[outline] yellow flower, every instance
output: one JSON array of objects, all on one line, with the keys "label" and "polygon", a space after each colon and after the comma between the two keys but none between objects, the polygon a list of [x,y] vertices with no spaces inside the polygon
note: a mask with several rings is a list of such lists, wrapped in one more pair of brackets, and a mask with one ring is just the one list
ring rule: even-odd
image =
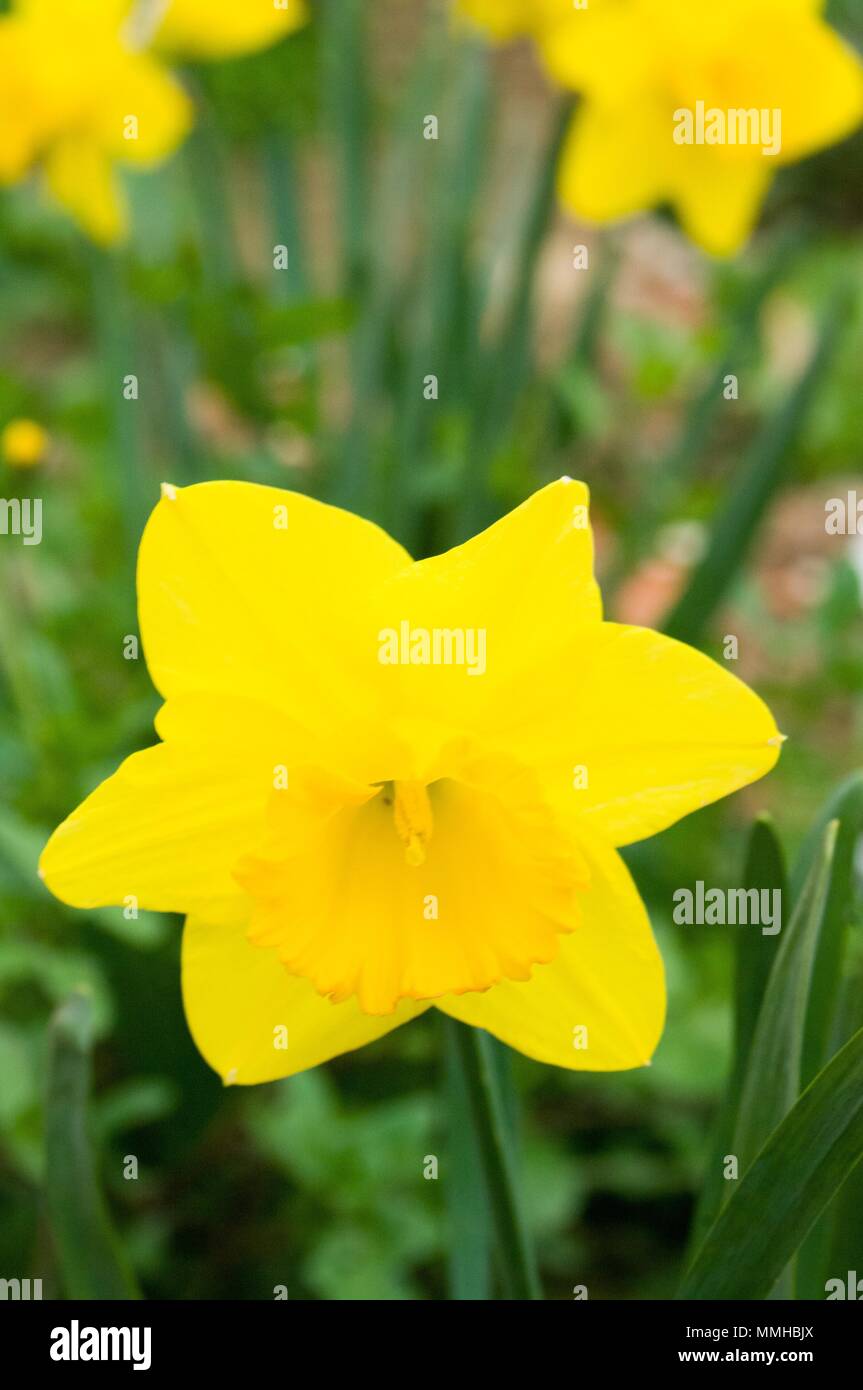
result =
[{"label": "yellow flower", "polygon": [[40,424],[25,418],[20,418],[11,421],[6,425],[0,437],[0,453],[7,464],[11,467],[24,469],[36,466],[43,461],[48,445],[48,436]]},{"label": "yellow flower", "polygon": [[[540,0],[531,27],[552,77],[583,96],[562,158],[559,185],[563,202],[576,214],[602,224],[667,202],[673,205],[688,236],[716,255],[732,255],[750,236],[776,167],[798,160],[849,135],[863,120],[863,64],[823,18],[824,0],[726,0],[712,7],[687,0],[592,0],[585,10],[575,10],[568,0]],[[478,0],[462,0],[463,7],[493,11]]]},{"label": "yellow flower", "polygon": [[207,59],[228,57],[251,52],[271,45],[308,22],[308,8],[305,0],[169,0],[163,21],[157,30],[154,42],[163,51],[191,58]]},{"label": "yellow flower", "polygon": [[190,1029],[202,1054],[227,1082],[256,1083],[295,1073],[374,1039],[432,1006],[492,1033],[533,1058],[573,1069],[612,1070],[647,1064],[662,1029],[664,974],[644,908],[618,850],[765,774],[775,764],[780,740],[768,708],[740,682],[702,654],[656,633],[602,621],[584,485],[564,479],[544,489],[475,540],[419,564],[376,526],[306,497],[249,483],[216,482],[165,491],[143,536],[138,569],[140,630],[151,676],[165,701],[156,722],[161,743],[131,757],[57,829],[42,855],[41,874],[59,899],[84,909],[110,904],[184,913],[183,992]]},{"label": "yellow flower", "polygon": [[530,33],[535,29],[537,8],[547,4],[547,0],[458,0],[457,11],[472,23],[486,32],[495,40],[504,41]]},{"label": "yellow flower", "polygon": [[0,20],[0,182],[15,182],[39,166],[53,195],[95,241],[108,244],[122,237],[126,229],[126,205],[114,165],[150,167],[172,153],[191,126],[191,105],[181,86],[156,58],[131,46],[126,28],[129,18],[129,0],[28,0],[19,0],[12,13]]}]

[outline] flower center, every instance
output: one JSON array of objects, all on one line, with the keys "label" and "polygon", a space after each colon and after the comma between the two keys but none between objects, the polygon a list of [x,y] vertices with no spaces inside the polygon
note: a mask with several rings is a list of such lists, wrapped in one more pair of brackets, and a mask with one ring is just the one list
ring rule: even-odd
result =
[{"label": "flower center", "polygon": [[414,868],[423,865],[426,859],[427,846],[433,832],[433,817],[427,789],[423,783],[416,781],[396,781],[385,784],[383,796],[386,804],[393,806],[393,819],[396,832],[405,847],[405,862]]}]

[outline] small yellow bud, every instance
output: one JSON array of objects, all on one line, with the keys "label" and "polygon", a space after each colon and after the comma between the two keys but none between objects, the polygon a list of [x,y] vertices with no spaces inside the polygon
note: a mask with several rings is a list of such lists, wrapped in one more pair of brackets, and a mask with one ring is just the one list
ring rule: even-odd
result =
[{"label": "small yellow bud", "polygon": [[0,434],[0,453],[8,466],[15,468],[28,468],[38,466],[43,460],[48,449],[49,438],[45,430],[37,423],[29,419],[19,418],[9,422]]}]

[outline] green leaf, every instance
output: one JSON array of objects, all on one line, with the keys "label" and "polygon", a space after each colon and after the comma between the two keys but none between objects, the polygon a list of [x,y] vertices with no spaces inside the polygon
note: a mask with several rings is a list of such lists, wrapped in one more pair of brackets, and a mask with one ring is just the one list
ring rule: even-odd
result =
[{"label": "green leaf", "polygon": [[364,6],[360,0],[327,0],[320,19],[324,29],[324,61],[325,102],[336,145],[340,224],[342,235],[346,286],[353,292],[359,287],[365,274],[368,252],[367,180],[370,124],[367,54]]},{"label": "green leaf", "polygon": [[[863,1025],[863,961],[844,979],[850,927],[855,911],[855,851],[863,826],[863,774],[857,773],[845,781],[831,798],[802,846],[795,868],[794,879],[799,884],[809,870],[825,823],[834,818],[839,824],[832,879],[818,943],[804,1037],[803,1078],[807,1082],[832,1053]],[[801,1298],[822,1296],[826,1277],[855,1266],[848,1262],[863,1232],[860,1219],[863,1173],[858,1173],[811,1233],[797,1260],[796,1293]]]},{"label": "green leaf", "polygon": [[97,1178],[95,1159],[88,1132],[87,1115],[91,1076],[92,1012],[89,997],[82,991],[71,994],[53,1016],[49,1035],[48,1090],[46,1110],[46,1193],[49,1218],[68,1299],[131,1299],[139,1296],[112,1224]]},{"label": "green leaf", "polygon": [[863,831],[863,773],[857,772],[845,781],[830,800],[802,846],[793,874],[793,892],[798,893],[816,854],[824,826],[835,819],[839,825],[830,891],[825,910],[813,975],[804,1043],[803,1075],[806,1082],[820,1069],[838,1043],[846,1041],[847,1037],[832,1038],[849,927],[854,908],[855,854],[857,843]]},{"label": "green leaf", "polygon": [[491,1215],[484,1185],[482,1157],[472,1122],[469,1096],[459,1059],[453,1030],[447,1027],[445,1031],[446,1074],[444,1091],[447,1135],[444,1186],[450,1225],[450,1238],[448,1242],[448,1264],[450,1297],[457,1301],[488,1301],[491,1296],[490,1262],[492,1239]]},{"label": "green leaf", "polygon": [[[706,1171],[692,1228],[691,1249],[695,1249],[716,1217],[727,1194],[728,1184],[723,1175],[723,1158],[732,1148],[743,1079],[770,972],[776,956],[776,938],[748,929],[739,930],[735,942],[734,1028],[733,1063],[725,1096],[717,1120]],[[787,877],[783,852],[769,816],[763,815],[754,822],[748,842],[742,880],[743,888],[780,892],[780,903],[787,902]]]},{"label": "green leaf", "polygon": [[[772,966],[776,957],[776,938],[757,931],[742,930],[736,937],[734,997],[735,1001],[734,1070],[739,1082],[745,1069]],[[747,850],[743,879],[743,888],[779,893],[779,903],[788,903],[787,874],[783,851],[770,818],[764,814],[753,825]]]},{"label": "green leaf", "polygon": [[[821,1263],[816,1265],[815,1260],[804,1265],[802,1258],[798,1259],[798,1297],[823,1297],[825,1281],[830,1277],[843,1277],[849,1269],[860,1269],[860,1256],[863,1249],[863,1164],[859,1164],[812,1235],[811,1240],[820,1228],[824,1228],[820,1250],[823,1256]],[[857,1028],[863,1028],[863,953],[846,981],[846,1004],[843,1021],[847,1025],[853,1017]]]},{"label": "green leaf", "polygon": [[686,1275],[677,1297],[682,1300],[765,1299],[813,1224],[863,1157],[863,1032],[862,1028],[810,1085],[768,1140],[706,1237]]},{"label": "green leaf", "polygon": [[512,1115],[501,1083],[502,1071],[490,1037],[480,1030],[447,1019],[446,1027],[451,1036],[454,1054],[461,1071],[471,1119],[481,1160],[497,1241],[501,1275],[509,1298],[520,1300],[541,1298],[541,1294],[518,1181],[512,1126]]},{"label": "green leaf", "polygon": [[793,1105],[800,1093],[803,1039],[814,957],[828,893],[838,825],[834,820],[825,830],[801,895],[780,943],[768,978],[752,1039],[742,1088],[733,1149],[744,1174],[757,1151]]},{"label": "green leaf", "polygon": [[543,158],[531,193],[516,252],[514,284],[503,325],[483,364],[477,396],[463,502],[462,529],[465,536],[472,535],[496,519],[496,511],[487,493],[489,470],[495,451],[514,415],[523,385],[532,371],[533,312],[534,294],[542,244],[555,206],[555,194],[561,151],[572,122],[573,102],[568,96],[562,100],[552,122]]},{"label": "green leaf", "polygon": [[668,635],[697,646],[741,569],[767,508],[786,478],[786,465],[838,346],[845,323],[846,296],[833,303],[825,318],[815,350],[805,371],[776,415],[766,421],[730,489],[728,500],[714,524],[706,553],[694,571],[689,584],[663,625]]}]

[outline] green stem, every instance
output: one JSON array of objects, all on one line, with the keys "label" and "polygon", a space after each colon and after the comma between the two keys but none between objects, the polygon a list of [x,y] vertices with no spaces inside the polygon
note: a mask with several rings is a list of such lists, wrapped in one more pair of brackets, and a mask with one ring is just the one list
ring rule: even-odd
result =
[{"label": "green stem", "polygon": [[529,1237],[519,1199],[512,1142],[509,1136],[503,1097],[491,1050],[491,1038],[479,1030],[448,1020],[447,1025],[462,1074],[481,1159],[492,1217],[501,1259],[501,1271],[509,1298],[516,1300],[536,1300],[542,1297]]}]

